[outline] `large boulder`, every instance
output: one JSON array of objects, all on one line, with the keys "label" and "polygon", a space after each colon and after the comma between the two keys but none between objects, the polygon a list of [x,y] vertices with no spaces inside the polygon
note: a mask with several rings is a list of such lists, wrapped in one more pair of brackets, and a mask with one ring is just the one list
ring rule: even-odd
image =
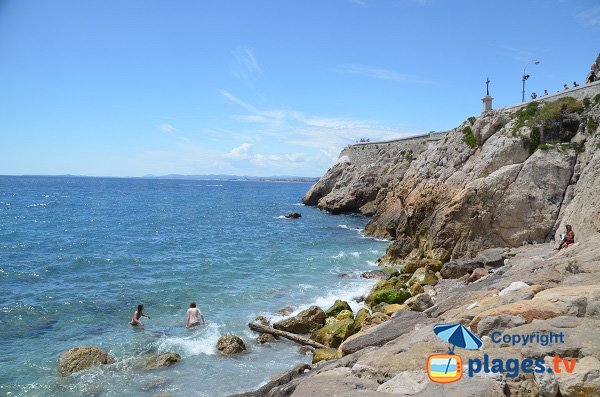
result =
[{"label": "large boulder", "polygon": [[355,329],[360,330],[363,326],[366,320],[370,318],[371,316],[370,312],[365,308],[361,308],[357,313],[354,320],[354,325]]},{"label": "large boulder", "polygon": [[352,310],[350,306],[346,301],[340,300],[336,300],[334,304],[326,311],[325,312],[326,316],[329,317],[333,316],[334,317],[344,310],[348,310],[352,313]]},{"label": "large boulder", "polygon": [[274,328],[284,331],[299,334],[306,334],[312,332],[321,327],[325,324],[326,316],[325,312],[317,306],[312,306],[307,309],[302,311],[297,315],[273,324]]},{"label": "large boulder", "polygon": [[410,310],[418,312],[423,312],[434,305],[433,299],[430,295],[425,293],[420,294],[415,296],[406,301],[406,304]]},{"label": "large boulder", "polygon": [[356,332],[354,325],[354,321],[351,319],[346,319],[337,321],[327,324],[322,328],[312,333],[310,338],[315,341],[329,347],[336,348],[347,338]]},{"label": "large boulder", "polygon": [[105,351],[97,347],[91,346],[80,346],[63,353],[58,360],[58,370],[61,376],[66,376],[76,372],[100,365],[114,363],[114,359]]},{"label": "large boulder", "polygon": [[411,293],[406,289],[388,289],[384,290],[380,290],[372,292],[368,295],[366,299],[366,303],[372,306],[381,303],[386,303],[391,304],[396,303],[400,304],[404,302],[411,297]]},{"label": "large boulder", "polygon": [[408,274],[414,273],[417,269],[427,267],[435,272],[440,271],[443,265],[441,261],[436,259],[425,258],[423,259],[405,260],[404,265],[402,271],[403,273]]},{"label": "large boulder", "polygon": [[242,339],[237,336],[231,334],[227,334],[220,337],[217,343],[217,348],[221,354],[227,355],[236,354],[245,351],[246,347]]},{"label": "large boulder", "polygon": [[177,353],[171,352],[166,352],[168,353],[163,353],[155,357],[148,359],[146,363],[146,368],[156,368],[167,367],[181,360],[181,356]]},{"label": "large boulder", "polygon": [[600,362],[597,357],[588,356],[577,360],[576,365],[572,373],[568,373],[564,368],[564,363],[560,363],[563,369],[560,373],[555,373],[558,383],[560,392],[563,397],[591,397],[600,395]]},{"label": "large boulder", "polygon": [[418,268],[414,273],[408,282],[408,285],[412,287],[415,284],[436,286],[435,285],[439,282],[434,272],[428,268]]},{"label": "large boulder", "polygon": [[403,236],[392,242],[388,247],[385,255],[381,260],[381,264],[400,264],[404,258],[410,254],[412,250],[416,249],[418,245],[416,241],[413,239]]},{"label": "large boulder", "polygon": [[440,272],[443,277],[449,279],[454,279],[459,278],[465,275],[479,267],[483,267],[483,261],[478,258],[475,259],[467,257],[463,257],[463,258],[452,260],[446,263],[442,268]]}]

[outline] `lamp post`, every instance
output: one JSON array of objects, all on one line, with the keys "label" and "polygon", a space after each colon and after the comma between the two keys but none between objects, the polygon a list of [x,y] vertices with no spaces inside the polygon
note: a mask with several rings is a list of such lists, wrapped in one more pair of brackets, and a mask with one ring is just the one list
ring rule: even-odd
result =
[{"label": "lamp post", "polygon": [[525,102],[525,84],[526,80],[531,76],[527,74],[526,73],[526,69],[529,64],[533,63],[533,64],[537,65],[541,62],[539,60],[535,59],[530,61],[525,65],[522,78],[522,102]]}]

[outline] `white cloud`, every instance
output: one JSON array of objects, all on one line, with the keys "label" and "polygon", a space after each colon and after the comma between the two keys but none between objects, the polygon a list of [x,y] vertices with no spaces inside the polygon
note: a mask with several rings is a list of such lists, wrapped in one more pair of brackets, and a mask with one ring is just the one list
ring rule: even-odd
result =
[{"label": "white cloud", "polygon": [[243,144],[239,146],[234,148],[228,153],[223,156],[225,157],[237,160],[244,160],[250,158],[250,156],[249,152],[252,146],[252,144],[248,143],[243,143]]},{"label": "white cloud", "polygon": [[236,63],[231,66],[231,71],[234,76],[239,79],[250,83],[263,73],[258,63],[255,54],[251,48],[244,46],[238,46],[232,52],[232,54],[235,59]]},{"label": "white cloud", "polygon": [[232,103],[236,104],[240,106],[249,112],[257,112],[256,108],[249,104],[243,101],[232,94],[225,90],[220,90],[220,94]]},{"label": "white cloud", "polygon": [[588,9],[581,12],[576,15],[585,25],[592,26],[600,26],[600,5]]},{"label": "white cloud", "polygon": [[158,127],[162,132],[170,134],[171,133],[173,133],[177,131],[177,129],[170,124],[165,123],[158,126]]},{"label": "white cloud", "polygon": [[433,82],[413,75],[401,73],[391,70],[355,64],[350,65],[343,65],[335,70],[340,73],[359,75],[365,76],[377,79],[405,83],[410,83],[429,84]]}]

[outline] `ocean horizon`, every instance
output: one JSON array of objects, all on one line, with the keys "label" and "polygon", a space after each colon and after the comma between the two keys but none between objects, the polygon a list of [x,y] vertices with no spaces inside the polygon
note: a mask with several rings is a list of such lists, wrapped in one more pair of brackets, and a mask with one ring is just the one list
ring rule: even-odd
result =
[{"label": "ocean horizon", "polygon": [[[291,368],[295,363],[310,362],[310,355],[301,354],[296,344],[283,340],[261,346],[246,324],[261,315],[276,321],[282,308],[290,308],[295,313],[314,304],[326,309],[337,299],[346,299],[355,310],[362,306],[355,299],[368,292],[374,281],[359,277],[362,272],[374,269],[376,259],[384,254],[388,242],[366,238],[361,232],[368,219],[358,215],[334,215],[301,204],[301,198],[311,184],[298,182],[220,181],[174,179],[0,176],[0,324],[0,394],[15,396],[142,396],[165,393],[175,396],[222,396],[257,388],[273,375]],[[59,354],[81,345],[92,345],[107,350],[117,363],[62,377],[56,372]],[[215,350],[218,337],[227,333],[237,334],[246,342],[247,351],[235,357],[223,356]],[[169,368],[151,370],[144,367],[146,358],[165,352],[177,352],[184,358]],[[208,324],[190,331],[184,327],[186,311],[191,301],[196,301]],[[151,319],[143,319],[144,329],[132,329],[128,324],[138,303],[143,303]],[[284,217],[289,212],[300,212],[303,218],[291,220]]]}]

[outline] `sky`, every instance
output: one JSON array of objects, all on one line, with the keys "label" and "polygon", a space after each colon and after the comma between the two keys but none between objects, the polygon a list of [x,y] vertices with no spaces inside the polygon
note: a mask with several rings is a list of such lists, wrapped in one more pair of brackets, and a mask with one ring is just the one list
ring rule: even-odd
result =
[{"label": "sky", "polygon": [[480,114],[488,76],[495,108],[520,102],[524,68],[529,76],[526,92],[554,92],[575,81],[581,84],[600,50],[600,3],[596,0],[465,1],[435,0],[309,0],[298,1],[262,0],[52,0],[0,0],[0,175],[48,175],[133,176],[175,174],[207,174],[320,176],[335,162],[342,148],[364,137],[374,141],[454,128],[468,117]]}]

